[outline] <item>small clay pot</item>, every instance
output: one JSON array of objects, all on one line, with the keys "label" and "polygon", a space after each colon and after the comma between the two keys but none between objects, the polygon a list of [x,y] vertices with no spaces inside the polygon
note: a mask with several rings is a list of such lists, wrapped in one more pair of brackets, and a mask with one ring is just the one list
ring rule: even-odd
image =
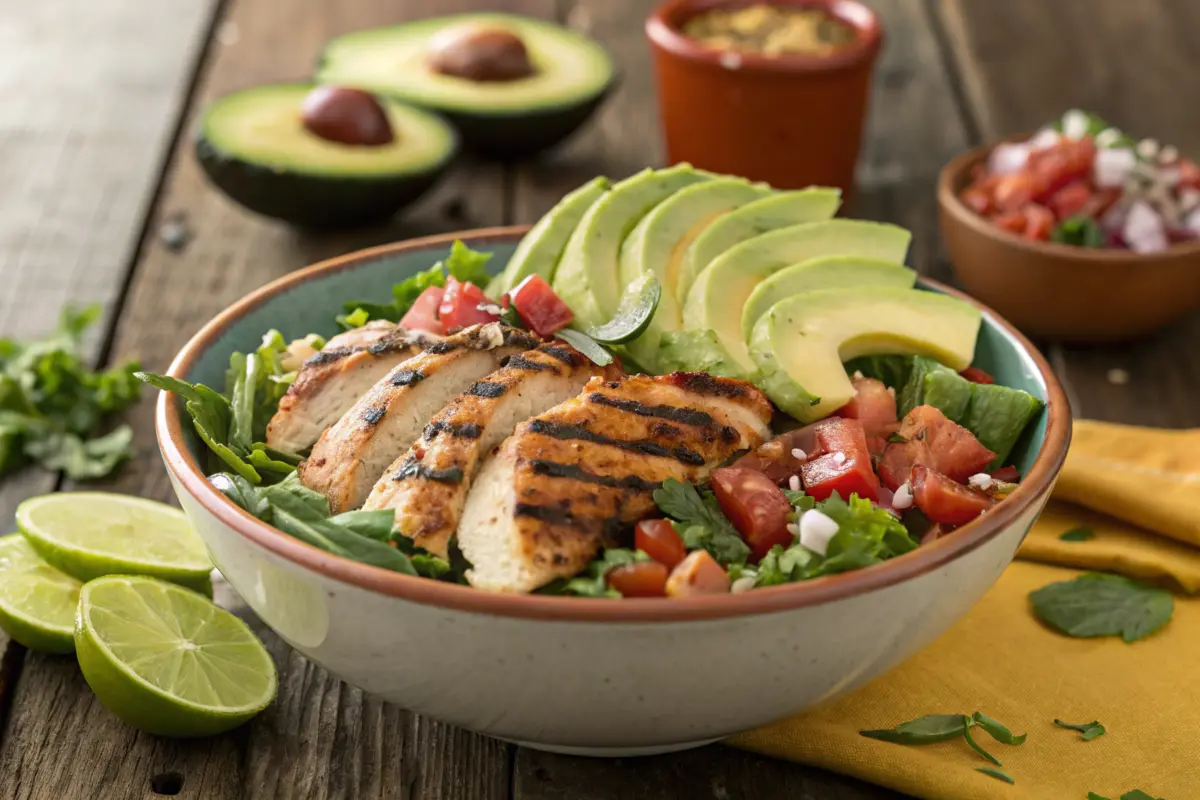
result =
[{"label": "small clay pot", "polygon": [[[961,154],[943,168],[937,187],[942,237],[956,277],[968,293],[1000,312],[1030,336],[1075,343],[1113,343],[1145,337],[1200,307],[1200,243],[1180,243],[1163,252],[1142,254],[1126,250],[1089,248],[1031,240],[1002,229],[969,208],[958,198],[978,166],[984,163],[997,142]],[[1027,134],[1012,140],[1027,140]]]},{"label": "small clay pot", "polygon": [[773,4],[822,9],[857,32],[853,42],[827,56],[793,55],[770,56],[711,48],[681,33],[682,24],[698,13],[718,7],[741,7],[758,4],[763,0],[667,0],[647,19],[646,30],[654,55],[660,105],[669,160],[674,163],[685,161],[704,169],[765,181],[778,188],[800,188],[814,184],[839,187],[848,195],[852,188],[869,98],[872,70],[882,42],[881,26],[875,12],[856,0],[773,0]]}]

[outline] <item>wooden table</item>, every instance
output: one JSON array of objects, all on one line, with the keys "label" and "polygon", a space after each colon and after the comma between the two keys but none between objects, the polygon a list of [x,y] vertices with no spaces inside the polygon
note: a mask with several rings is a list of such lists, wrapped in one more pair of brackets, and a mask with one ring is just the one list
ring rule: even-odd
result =
[{"label": "wooden table", "polygon": [[[294,268],[360,247],[435,232],[535,220],[566,191],[598,173],[618,178],[663,160],[649,59],[640,24],[652,0],[51,0],[6,4],[0,32],[0,335],[29,335],[48,329],[63,302],[103,301],[108,313],[88,347],[97,364],[133,356],[159,371],[201,323],[242,294]],[[466,162],[418,207],[389,227],[336,236],[306,236],[248,215],[208,187],[191,155],[191,133],[200,109],[217,95],[243,86],[306,75],[323,40],[348,30],[471,8],[503,8],[562,22],[599,38],[622,66],[623,83],[585,132],[542,162],[512,165]],[[253,619],[280,667],[280,698],[252,724],[222,737],[183,743],[142,735],[115,721],[89,693],[73,659],[36,654],[0,639],[0,798],[398,798],[559,800],[702,798],[868,799],[899,795],[842,777],[717,746],[670,756],[609,762],[554,756],[508,745],[423,719],[346,686],[310,664]],[[1093,109],[1133,133],[1153,134],[1194,154],[1200,152],[1200,97],[1195,86],[1200,5],[1190,0],[874,0],[888,31],[852,216],[896,222],[915,232],[912,261],[922,272],[945,279],[949,274],[936,231],[933,183],[937,170],[950,156],[979,141],[1038,126],[1071,105]],[[1168,427],[1200,426],[1199,316],[1141,344],[1105,349],[1047,348],[1079,415]],[[102,488],[173,500],[155,447],[149,393],[132,415],[139,457]],[[31,471],[0,484],[0,520],[9,520],[19,499],[64,485],[55,475]],[[170,220],[184,224],[192,236],[181,250],[161,234]]]}]

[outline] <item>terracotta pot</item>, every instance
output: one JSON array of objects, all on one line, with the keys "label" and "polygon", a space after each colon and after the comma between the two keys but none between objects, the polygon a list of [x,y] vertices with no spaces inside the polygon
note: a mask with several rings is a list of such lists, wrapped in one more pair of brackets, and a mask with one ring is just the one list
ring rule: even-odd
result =
[{"label": "terracotta pot", "polygon": [[[1028,334],[1052,340],[1081,343],[1110,343],[1145,337],[1200,307],[1200,243],[1179,244],[1161,253],[1140,254],[1125,250],[1094,249],[1031,240],[1001,229],[963,204],[959,197],[977,166],[985,161],[996,142],[961,154],[942,169],[937,188],[942,236],[956,276],[967,292],[1001,313]],[[1025,140],[1029,136],[1016,136],[1011,140]]]},{"label": "terracotta pot", "polygon": [[821,8],[857,30],[855,41],[830,56],[789,55],[774,57],[709,48],[681,33],[681,26],[697,13],[717,7],[753,5],[763,0],[667,0],[647,19],[646,32],[653,50],[668,157],[672,163],[687,161],[700,168],[765,181],[779,188],[799,188],[813,184],[839,187],[847,194],[852,187],[867,108],[873,66],[883,39],[876,13],[856,0],[774,0],[774,4]]}]

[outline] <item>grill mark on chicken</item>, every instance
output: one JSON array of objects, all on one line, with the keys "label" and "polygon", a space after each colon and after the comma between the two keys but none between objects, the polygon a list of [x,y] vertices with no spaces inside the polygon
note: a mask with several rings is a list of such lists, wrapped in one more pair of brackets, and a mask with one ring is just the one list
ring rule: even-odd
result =
[{"label": "grill mark on chicken", "polygon": [[425,427],[424,434],[425,441],[433,441],[440,433],[444,432],[453,437],[475,439],[481,435],[481,429],[479,425],[473,422],[465,423],[455,423],[442,420],[436,420]]},{"label": "grill mark on chicken", "polygon": [[560,507],[531,504],[518,502],[514,508],[514,516],[531,518],[551,524],[570,524],[575,520],[569,511]]},{"label": "grill mark on chicken", "polygon": [[420,462],[411,454],[404,462],[401,467],[393,476],[393,481],[400,481],[415,477],[438,482],[454,484],[461,483],[464,478],[464,471],[458,467],[452,467],[441,469],[428,467]]},{"label": "grill mark on chicken", "polygon": [[437,355],[441,355],[449,353],[464,346],[462,342],[449,340],[436,342],[427,347],[425,352]]},{"label": "grill mark on chicken", "polygon": [[520,347],[527,350],[535,349],[541,344],[541,340],[519,329],[506,326],[502,332],[503,342],[506,346],[511,346]]},{"label": "grill mark on chicken", "polygon": [[543,346],[541,349],[542,352],[570,366],[578,366],[580,355],[572,348],[552,346]]},{"label": "grill mark on chicken", "polygon": [[367,425],[377,425],[383,418],[388,410],[385,404],[368,408],[362,413],[361,418]]},{"label": "grill mark on chicken", "polygon": [[666,377],[683,389],[701,394],[720,397],[736,398],[746,395],[746,389],[736,381],[731,381],[715,377],[706,373],[676,372]]},{"label": "grill mark on chicken", "polygon": [[[410,386],[424,379],[425,375],[418,370],[406,369],[402,369],[395,372],[391,378],[390,383],[395,386]],[[432,347],[426,350],[428,352],[432,351]]]},{"label": "grill mark on chicken", "polygon": [[616,476],[600,475],[573,464],[568,464],[542,459],[532,459],[529,464],[535,474],[600,485],[610,488],[626,489],[638,491],[650,491],[660,487],[662,483],[648,481],[636,475]]},{"label": "grill mark on chicken", "polygon": [[352,354],[359,351],[354,348],[344,347],[342,348],[327,348],[311,356],[303,362],[303,366],[312,367],[323,366],[335,362]]},{"label": "grill mark on chicken", "polygon": [[579,425],[558,423],[534,418],[529,424],[529,431],[562,440],[581,440],[628,450],[637,454],[673,458],[683,463],[701,465],[705,463],[704,456],[682,445],[672,449],[650,440],[625,441],[613,439],[589,430]]},{"label": "grill mark on chicken", "polygon": [[477,381],[468,388],[465,394],[475,396],[486,398],[496,398],[501,396],[507,391],[507,387],[503,384],[486,381]]},{"label": "grill mark on chicken", "polygon": [[587,398],[592,402],[642,416],[660,418],[684,424],[702,427],[707,427],[713,424],[713,417],[706,412],[690,409],[665,405],[647,405],[637,401],[617,398],[598,393],[592,393]]},{"label": "grill mark on chicken", "polygon": [[507,363],[502,364],[503,367],[531,371],[557,371],[556,367],[550,364],[530,360],[520,355],[515,355],[508,359]]}]

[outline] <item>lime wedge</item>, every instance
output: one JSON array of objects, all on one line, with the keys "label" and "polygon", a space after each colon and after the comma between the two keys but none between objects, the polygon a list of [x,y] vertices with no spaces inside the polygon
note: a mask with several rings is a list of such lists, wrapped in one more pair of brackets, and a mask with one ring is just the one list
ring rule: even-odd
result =
[{"label": "lime wedge", "polygon": [[211,595],[210,575],[213,567],[203,543],[181,511],[158,502],[130,496],[97,492],[64,492],[30,498],[19,505],[16,514],[17,525],[39,554],[51,565],[83,581],[114,574],[141,574],[168,580]]},{"label": "lime wedge", "polygon": [[270,704],[277,690],[276,668],[267,651],[244,622],[193,591],[159,580],[137,576],[112,576],[91,581],[81,589],[75,634],[76,651],[83,675],[102,704],[121,719],[143,731],[164,736],[191,737],[217,734],[241,725]]},{"label": "lime wedge", "polygon": [[0,626],[10,638],[33,650],[55,653],[70,653],[74,651],[73,629],[81,582],[48,565],[22,536],[13,534],[0,538]]}]

